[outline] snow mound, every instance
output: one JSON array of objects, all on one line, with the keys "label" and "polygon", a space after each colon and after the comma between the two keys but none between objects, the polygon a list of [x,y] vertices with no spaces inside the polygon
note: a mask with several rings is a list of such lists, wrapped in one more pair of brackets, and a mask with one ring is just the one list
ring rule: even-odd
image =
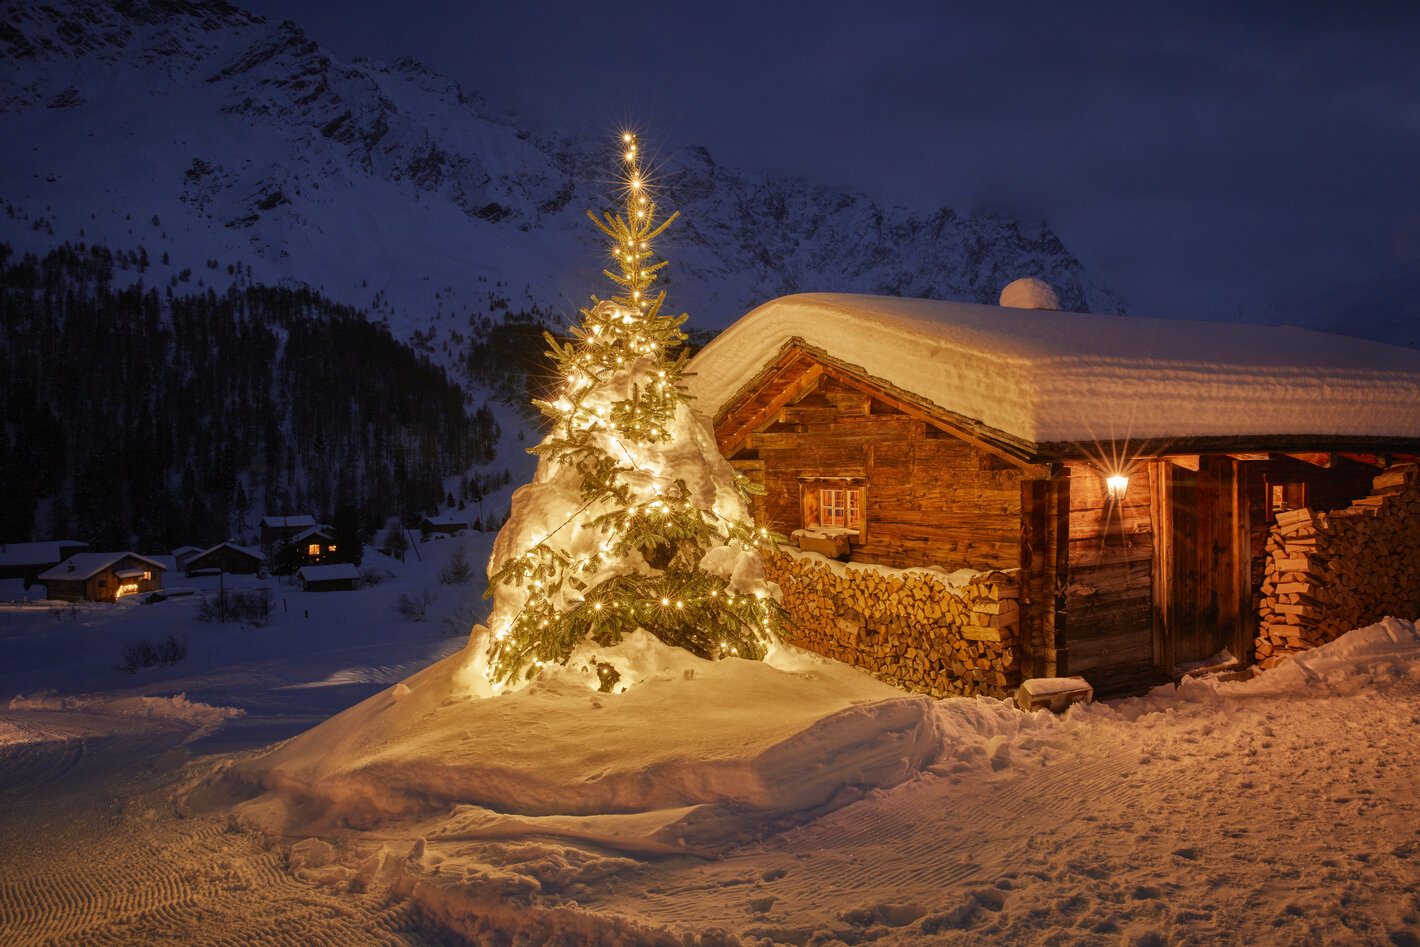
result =
[{"label": "snow mound", "polygon": [[1057,311],[1061,309],[1059,299],[1052,287],[1044,281],[1034,278],[1022,278],[1014,281],[1005,287],[1000,296],[999,305],[1003,307]]},{"label": "snow mound", "polygon": [[243,715],[244,711],[238,708],[213,706],[188,699],[185,692],[167,697],[139,696],[118,697],[90,695],[58,696],[44,694],[27,697],[21,693],[8,702],[9,710],[83,712],[114,716],[143,718],[190,725],[195,731],[190,739],[196,739],[211,733],[226,721]]},{"label": "snow mound", "polygon": [[1412,621],[1388,617],[1377,623],[1351,631],[1324,645],[1297,654],[1249,680],[1230,680],[1221,676],[1185,677],[1178,685],[1162,684],[1145,696],[1107,704],[1077,705],[1066,715],[1118,714],[1132,721],[1145,714],[1165,711],[1182,704],[1211,704],[1267,698],[1345,696],[1371,688],[1398,683],[1420,684],[1420,633]]},{"label": "snow mound", "polygon": [[221,777],[226,787],[254,797],[238,805],[239,818],[260,828],[289,835],[318,835],[336,828],[386,831],[394,823],[433,841],[560,837],[629,852],[719,852],[786,825],[798,824],[926,773],[991,772],[1045,744],[1057,724],[1048,714],[1022,715],[1003,702],[987,699],[940,704],[924,696],[909,696],[850,667],[780,646],[764,661],[702,660],[638,632],[617,647],[579,657],[614,662],[640,683],[618,694],[597,693],[595,673],[572,664],[541,675],[525,688],[492,697],[450,697],[466,654],[456,654],[258,758],[237,763]]}]

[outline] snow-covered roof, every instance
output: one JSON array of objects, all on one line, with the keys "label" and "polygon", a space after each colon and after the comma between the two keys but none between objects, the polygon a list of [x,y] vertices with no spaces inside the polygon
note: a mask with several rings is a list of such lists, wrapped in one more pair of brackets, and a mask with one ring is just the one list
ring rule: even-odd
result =
[{"label": "snow-covered roof", "polygon": [[241,546],[229,541],[225,541],[198,552],[189,557],[189,562],[196,561],[208,555],[224,548],[229,549],[253,559],[260,560],[264,558],[260,550],[249,547]]},{"label": "snow-covered roof", "polygon": [[428,529],[462,530],[467,528],[468,524],[466,520],[449,517],[439,518],[426,517],[422,522],[421,526]]},{"label": "snow-covered roof", "polygon": [[352,563],[336,563],[334,564],[305,566],[298,570],[297,577],[303,581],[312,581],[316,582],[359,578],[359,569]]},{"label": "snow-covered roof", "polygon": [[262,518],[260,525],[264,527],[279,528],[303,528],[317,525],[314,517],[310,515],[293,515],[289,516],[268,516]]},{"label": "snow-covered roof", "polygon": [[295,543],[299,543],[312,537],[319,536],[328,540],[334,539],[328,526],[320,525],[314,525],[290,537],[290,540]]},{"label": "snow-covered roof", "polygon": [[1329,437],[1420,438],[1420,353],[1405,348],[1300,329],[1032,310],[964,303],[844,294],[802,294],[779,298],[754,309],[710,343],[688,366],[687,385],[702,412],[721,412],[793,340],[808,344],[870,379],[886,383],[936,407],[973,420],[1013,438],[1035,444],[1251,436],[1311,435]]},{"label": "snow-covered roof", "polygon": [[128,557],[148,564],[154,569],[165,570],[166,566],[156,560],[130,552],[107,552],[105,553],[82,553],[74,555],[39,576],[40,581],[61,580],[86,580]]},{"label": "snow-covered roof", "polygon": [[44,542],[12,543],[0,545],[0,567],[13,566],[39,565],[58,562],[65,558],[61,550],[83,548],[89,544],[75,541],[42,541]]}]

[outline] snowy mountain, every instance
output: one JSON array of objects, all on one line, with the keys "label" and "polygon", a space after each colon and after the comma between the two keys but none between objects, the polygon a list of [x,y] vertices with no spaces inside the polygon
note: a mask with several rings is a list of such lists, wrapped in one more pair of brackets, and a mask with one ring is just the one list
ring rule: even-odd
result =
[{"label": "snowy mountain", "polygon": [[[272,23],[218,0],[61,0],[45,5],[8,4],[0,34],[0,137],[11,144],[0,171],[0,241],[39,252],[63,240],[97,242],[171,261],[152,277],[163,281],[206,264],[210,282],[231,266],[259,283],[303,283],[390,322],[395,335],[431,337],[446,319],[441,345],[456,359],[469,316],[489,311],[494,300],[571,316],[593,292],[606,293],[600,237],[584,212],[611,206],[608,142],[539,138],[494,115],[479,99],[411,60],[340,62],[292,23]],[[849,291],[994,302],[1003,284],[1021,275],[1039,276],[1056,286],[1064,308],[1117,313],[1120,303],[1094,281],[1046,226],[943,209],[924,215],[878,205],[862,194],[744,173],[716,164],[702,147],[660,156],[662,202],[683,215],[657,246],[669,260],[669,306],[692,313],[692,327],[719,329],[767,298],[800,290]]]}]

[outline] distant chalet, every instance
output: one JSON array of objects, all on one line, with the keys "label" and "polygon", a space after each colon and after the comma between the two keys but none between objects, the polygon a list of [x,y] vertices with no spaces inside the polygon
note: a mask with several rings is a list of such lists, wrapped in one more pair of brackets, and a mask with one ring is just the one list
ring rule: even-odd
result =
[{"label": "distant chalet", "polygon": [[[809,294],[779,298],[755,309],[709,344],[688,366],[687,384],[730,464],[766,489],[754,508],[762,522],[839,561],[832,595],[785,556],[770,569],[786,588],[804,644],[931,693],[1008,693],[1024,677],[1083,675],[1104,690],[1168,678],[1189,666],[1233,658],[1243,665],[1279,652],[1320,642],[1321,603],[1284,600],[1325,595],[1318,565],[1284,552],[1277,514],[1331,511],[1329,520],[1306,520],[1323,532],[1384,496],[1411,489],[1420,452],[1420,354],[1407,349],[1293,328],[1159,320],[857,295]],[[1397,519],[1396,542],[1420,542],[1420,525]],[[1420,607],[1375,593],[1372,607]],[[925,571],[928,579],[899,576],[897,569]]]},{"label": "distant chalet", "polygon": [[155,560],[130,552],[82,553],[74,555],[41,575],[38,579],[46,585],[46,599],[65,601],[115,601],[123,595],[145,593],[161,589],[165,566]]},{"label": "distant chalet", "polygon": [[22,579],[26,589],[39,583],[41,575],[75,554],[88,549],[88,543],[67,540],[59,541],[0,544],[0,579]]}]

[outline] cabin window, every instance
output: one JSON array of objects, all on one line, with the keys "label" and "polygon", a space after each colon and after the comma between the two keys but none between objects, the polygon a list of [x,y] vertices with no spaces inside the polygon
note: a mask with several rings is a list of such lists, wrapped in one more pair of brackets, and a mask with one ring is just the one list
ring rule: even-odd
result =
[{"label": "cabin window", "polygon": [[320,556],[320,548],[319,544],[310,544],[308,547],[308,556]]},{"label": "cabin window", "polygon": [[818,478],[802,478],[801,483],[802,527],[807,530],[831,530],[843,533],[851,532],[858,534],[850,538],[855,542],[864,542],[866,512],[865,501],[865,488],[861,480]]},{"label": "cabin window", "polygon": [[820,525],[844,527],[857,530],[861,525],[861,489],[820,489],[819,494]]}]

